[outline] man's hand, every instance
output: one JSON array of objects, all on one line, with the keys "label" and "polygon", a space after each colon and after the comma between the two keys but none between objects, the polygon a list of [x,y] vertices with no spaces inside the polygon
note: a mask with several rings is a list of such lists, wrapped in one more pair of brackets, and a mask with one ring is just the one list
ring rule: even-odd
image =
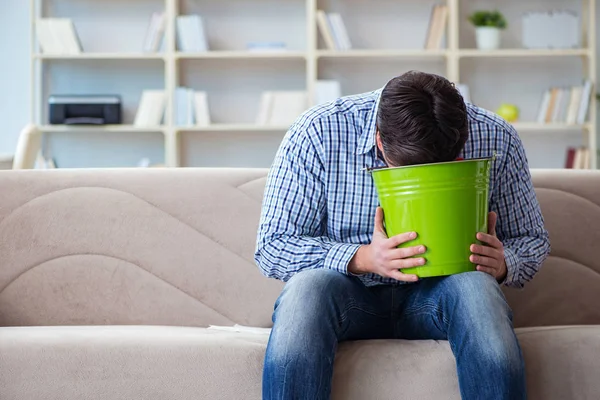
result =
[{"label": "man's hand", "polygon": [[348,266],[348,271],[354,274],[374,273],[384,277],[392,278],[400,281],[413,282],[418,280],[417,275],[408,275],[398,271],[401,269],[414,267],[423,265],[426,261],[422,258],[410,258],[416,255],[424,253],[426,249],[424,246],[418,246],[403,248],[397,248],[399,245],[414,239],[417,237],[416,232],[410,232],[401,234],[388,238],[383,225],[383,209],[379,206],[376,211],[375,220],[375,225],[371,244],[360,247]]},{"label": "man's hand", "polygon": [[470,257],[470,261],[477,265],[477,270],[488,273],[494,277],[500,282],[505,279],[507,272],[507,268],[505,260],[503,245],[501,241],[497,238],[495,231],[497,216],[495,212],[488,213],[488,234],[482,233],[477,233],[477,239],[485,245],[471,245],[470,249],[473,254]]}]

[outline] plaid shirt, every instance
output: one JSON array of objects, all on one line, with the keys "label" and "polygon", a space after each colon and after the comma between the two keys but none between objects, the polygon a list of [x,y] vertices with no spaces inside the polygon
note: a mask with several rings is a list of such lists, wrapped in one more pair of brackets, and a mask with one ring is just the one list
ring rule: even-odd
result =
[{"label": "plaid shirt", "polygon": [[[290,128],[283,140],[268,176],[258,234],[255,261],[264,275],[285,281],[304,269],[326,268],[348,275],[347,266],[360,245],[370,243],[373,231],[375,210],[379,203],[377,193],[371,175],[364,171],[365,167],[383,166],[375,145],[376,115],[381,89],[368,93],[341,98],[334,102],[314,107],[303,114]],[[524,148],[514,128],[496,115],[468,103],[467,108],[470,136],[461,155],[464,159],[496,156],[490,176],[490,209],[498,213],[497,236],[503,242],[508,273],[504,282],[506,286],[521,287],[535,275],[550,250],[549,239],[532,184]],[[366,285],[395,284],[400,282],[373,274],[360,276]]]}]

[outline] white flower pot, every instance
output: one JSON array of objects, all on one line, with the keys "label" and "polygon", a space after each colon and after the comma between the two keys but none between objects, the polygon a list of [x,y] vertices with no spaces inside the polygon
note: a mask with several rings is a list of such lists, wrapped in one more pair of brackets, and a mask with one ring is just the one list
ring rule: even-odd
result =
[{"label": "white flower pot", "polygon": [[476,27],[476,40],[478,49],[483,50],[492,50],[500,48],[500,36],[501,30],[497,28],[493,27]]}]

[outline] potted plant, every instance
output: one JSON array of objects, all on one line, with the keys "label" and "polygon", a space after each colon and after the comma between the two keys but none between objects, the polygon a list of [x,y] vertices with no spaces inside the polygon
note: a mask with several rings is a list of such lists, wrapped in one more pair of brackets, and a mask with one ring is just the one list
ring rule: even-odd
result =
[{"label": "potted plant", "polygon": [[468,17],[469,21],[476,27],[476,40],[478,49],[483,50],[493,50],[500,47],[500,34],[502,30],[506,28],[507,24],[505,17],[498,11],[476,11]]}]

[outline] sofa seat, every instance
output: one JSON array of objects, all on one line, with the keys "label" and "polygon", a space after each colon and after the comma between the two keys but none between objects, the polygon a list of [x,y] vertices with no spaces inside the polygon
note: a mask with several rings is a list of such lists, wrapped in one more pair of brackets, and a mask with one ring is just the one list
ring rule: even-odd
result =
[{"label": "sofa seat", "polygon": [[[151,326],[67,326],[63,327],[0,327],[0,376],[1,398],[5,400],[20,399],[148,399],[194,400],[201,399],[261,399],[262,367],[268,334],[230,332],[199,328]],[[429,341],[375,340],[343,343],[338,349],[333,384],[333,399],[357,400],[372,399],[460,399],[453,356],[447,342]],[[600,392],[600,358],[596,355],[600,344],[600,326],[568,326],[564,327],[527,328],[517,330],[526,361],[529,399],[594,399]]]}]

